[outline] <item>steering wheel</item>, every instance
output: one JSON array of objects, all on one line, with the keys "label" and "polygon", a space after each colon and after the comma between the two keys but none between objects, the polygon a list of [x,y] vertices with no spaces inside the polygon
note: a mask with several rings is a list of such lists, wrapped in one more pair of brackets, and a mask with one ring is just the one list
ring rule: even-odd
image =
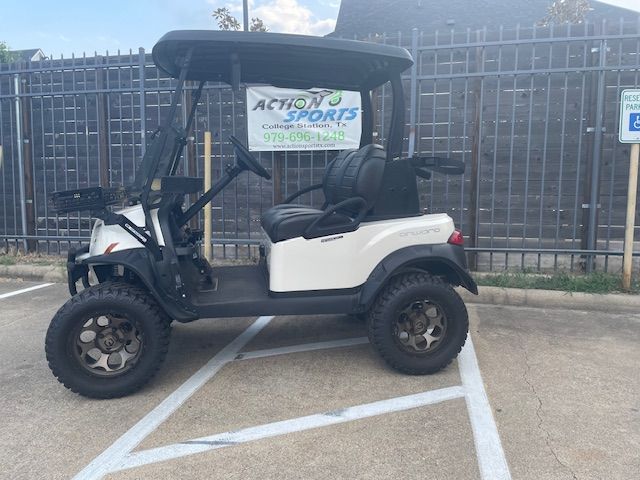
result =
[{"label": "steering wheel", "polygon": [[261,177],[262,177],[268,180],[272,178],[268,172],[249,151],[236,137],[230,135],[229,139],[233,145],[235,150],[237,163],[244,169],[249,170]]}]

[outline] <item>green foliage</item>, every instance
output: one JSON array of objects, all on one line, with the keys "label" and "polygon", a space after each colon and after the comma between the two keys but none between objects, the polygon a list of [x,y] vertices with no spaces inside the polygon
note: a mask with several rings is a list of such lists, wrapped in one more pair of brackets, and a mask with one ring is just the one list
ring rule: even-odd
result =
[{"label": "green foliage", "polygon": [[240,30],[240,24],[236,18],[232,15],[230,13],[227,7],[220,7],[213,12],[212,16],[217,20],[219,29],[227,31],[235,31]]},{"label": "green foliage", "polygon": [[[551,275],[545,275],[517,272],[519,273],[498,273],[478,276],[477,281],[479,285],[509,288],[538,289],[556,290],[572,292],[598,293],[603,294],[621,291],[621,279],[619,275],[601,272],[597,272],[585,275],[570,274],[565,272],[561,272]],[[640,293],[640,285],[637,279],[632,286],[632,292]]]},{"label": "green foliage", "polygon": [[592,9],[588,0],[554,0],[547,10],[547,14],[540,22],[541,25],[546,26],[552,24],[582,24],[586,19],[586,14]]},{"label": "green foliage", "polygon": [[0,266],[4,266],[15,265],[17,262],[16,257],[14,256],[2,254],[1,256],[0,254]]},{"label": "green foliage", "polygon": [[[241,30],[241,25],[237,18],[232,15],[227,7],[219,7],[211,14],[218,21],[218,27],[220,30],[231,31],[236,31]],[[248,29],[253,32],[267,32],[268,28],[261,19],[256,17],[257,18],[252,18]]]},{"label": "green foliage", "polygon": [[0,266],[27,265],[31,265],[57,267],[66,267],[66,260],[60,256],[55,255],[47,256],[49,255],[34,254],[30,253],[26,254],[13,248],[9,248],[8,250],[0,249]]},{"label": "green foliage", "polygon": [[255,32],[266,32],[268,31],[268,27],[266,27],[261,19],[256,17],[251,19],[251,23],[249,29],[250,31]]},{"label": "green foliage", "polygon": [[0,63],[8,63],[14,61],[14,57],[10,51],[8,46],[5,41],[0,41]]}]

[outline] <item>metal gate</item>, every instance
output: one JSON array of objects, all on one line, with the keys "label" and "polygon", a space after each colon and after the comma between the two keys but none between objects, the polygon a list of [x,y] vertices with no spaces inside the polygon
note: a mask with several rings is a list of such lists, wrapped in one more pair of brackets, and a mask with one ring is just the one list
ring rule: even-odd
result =
[{"label": "metal gate", "polygon": [[[623,235],[629,146],[617,143],[618,100],[621,89],[640,86],[640,24],[540,27],[474,31],[414,32],[373,36],[367,40],[401,45],[410,50],[417,64],[404,75],[407,98],[406,153],[453,156],[465,160],[468,169],[463,177],[435,177],[429,181],[419,179],[421,201],[427,212],[448,212],[465,234],[472,267],[479,270],[514,269],[555,270],[619,270]],[[133,181],[135,167],[144,152],[148,134],[156,128],[168,106],[174,81],[157,70],[143,49],[135,53],[48,60],[25,64],[0,64],[0,142],[4,153],[0,170],[0,235],[5,247],[52,253],[64,252],[69,245],[88,241],[92,219],[83,214],[55,217],[48,206],[47,196],[55,190],[100,185],[125,185]],[[259,214],[297,189],[318,182],[334,152],[281,152],[260,155],[260,161],[274,173],[271,183],[245,173],[212,203],[215,253],[227,257],[250,256],[261,238]],[[198,107],[194,132],[184,151],[184,174],[202,176],[203,131],[213,131],[214,179],[233,158],[228,135],[246,135],[244,94],[216,84],[207,86]],[[377,112],[376,138],[383,142],[390,115],[388,88],[382,87],[374,94],[374,108]],[[322,204],[321,193],[306,197],[313,204]],[[186,89],[181,105],[189,105],[192,89]]]}]

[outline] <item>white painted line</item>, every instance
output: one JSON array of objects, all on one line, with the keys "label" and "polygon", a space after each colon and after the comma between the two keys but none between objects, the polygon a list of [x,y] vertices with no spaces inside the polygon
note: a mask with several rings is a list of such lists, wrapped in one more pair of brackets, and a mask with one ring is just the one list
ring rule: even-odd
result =
[{"label": "white painted line", "polygon": [[473,433],[477,457],[482,480],[510,480],[511,476],[501,442],[481,376],[471,336],[468,336],[466,343],[458,357],[459,369],[465,393],[466,402]]},{"label": "white painted line", "polygon": [[0,299],[3,299],[11,297],[17,295],[25,293],[39,289],[53,285],[53,283],[43,283],[45,284],[41,284],[14,291],[2,294],[0,294]]},{"label": "white painted line", "polygon": [[86,467],[73,478],[77,480],[98,479],[112,471],[116,465],[120,465],[124,457],[128,454],[184,403],[189,398],[217,373],[225,364],[233,360],[239,351],[274,318],[270,316],[262,316],[212,358],[201,368],[177,389],[97,457]]},{"label": "white painted line", "polygon": [[287,354],[311,351],[316,350],[345,347],[359,345],[369,343],[368,337],[356,337],[354,338],[350,338],[330,341],[301,344],[277,348],[251,351],[240,353],[236,356],[235,360],[247,360]]},{"label": "white painted line", "polygon": [[356,420],[415,408],[463,397],[465,392],[461,386],[455,386],[446,388],[350,407],[329,412],[291,419],[195,439],[162,447],[131,453],[125,457],[115,467],[114,471],[123,470],[163,461],[252,441],[348,422]]}]

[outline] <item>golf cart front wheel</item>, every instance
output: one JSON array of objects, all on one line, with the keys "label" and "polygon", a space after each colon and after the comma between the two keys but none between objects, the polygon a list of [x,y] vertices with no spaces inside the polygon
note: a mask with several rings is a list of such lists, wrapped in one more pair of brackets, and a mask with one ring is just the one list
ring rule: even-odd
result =
[{"label": "golf cart front wheel", "polygon": [[143,290],[123,283],[107,282],[86,289],[73,297],[56,313],[47,331],[45,349],[49,367],[58,380],[71,390],[84,396],[95,398],[112,398],[124,396],[136,391],[151,379],[162,363],[167,353],[170,331],[169,320],[149,295]]},{"label": "golf cart front wheel", "polygon": [[451,286],[442,280],[427,273],[417,272],[400,275],[392,280],[380,293],[370,312],[368,329],[369,339],[385,361],[393,368],[401,372],[415,375],[432,374],[444,368],[457,356],[465,342],[468,330],[468,317],[465,305],[460,297]]}]

